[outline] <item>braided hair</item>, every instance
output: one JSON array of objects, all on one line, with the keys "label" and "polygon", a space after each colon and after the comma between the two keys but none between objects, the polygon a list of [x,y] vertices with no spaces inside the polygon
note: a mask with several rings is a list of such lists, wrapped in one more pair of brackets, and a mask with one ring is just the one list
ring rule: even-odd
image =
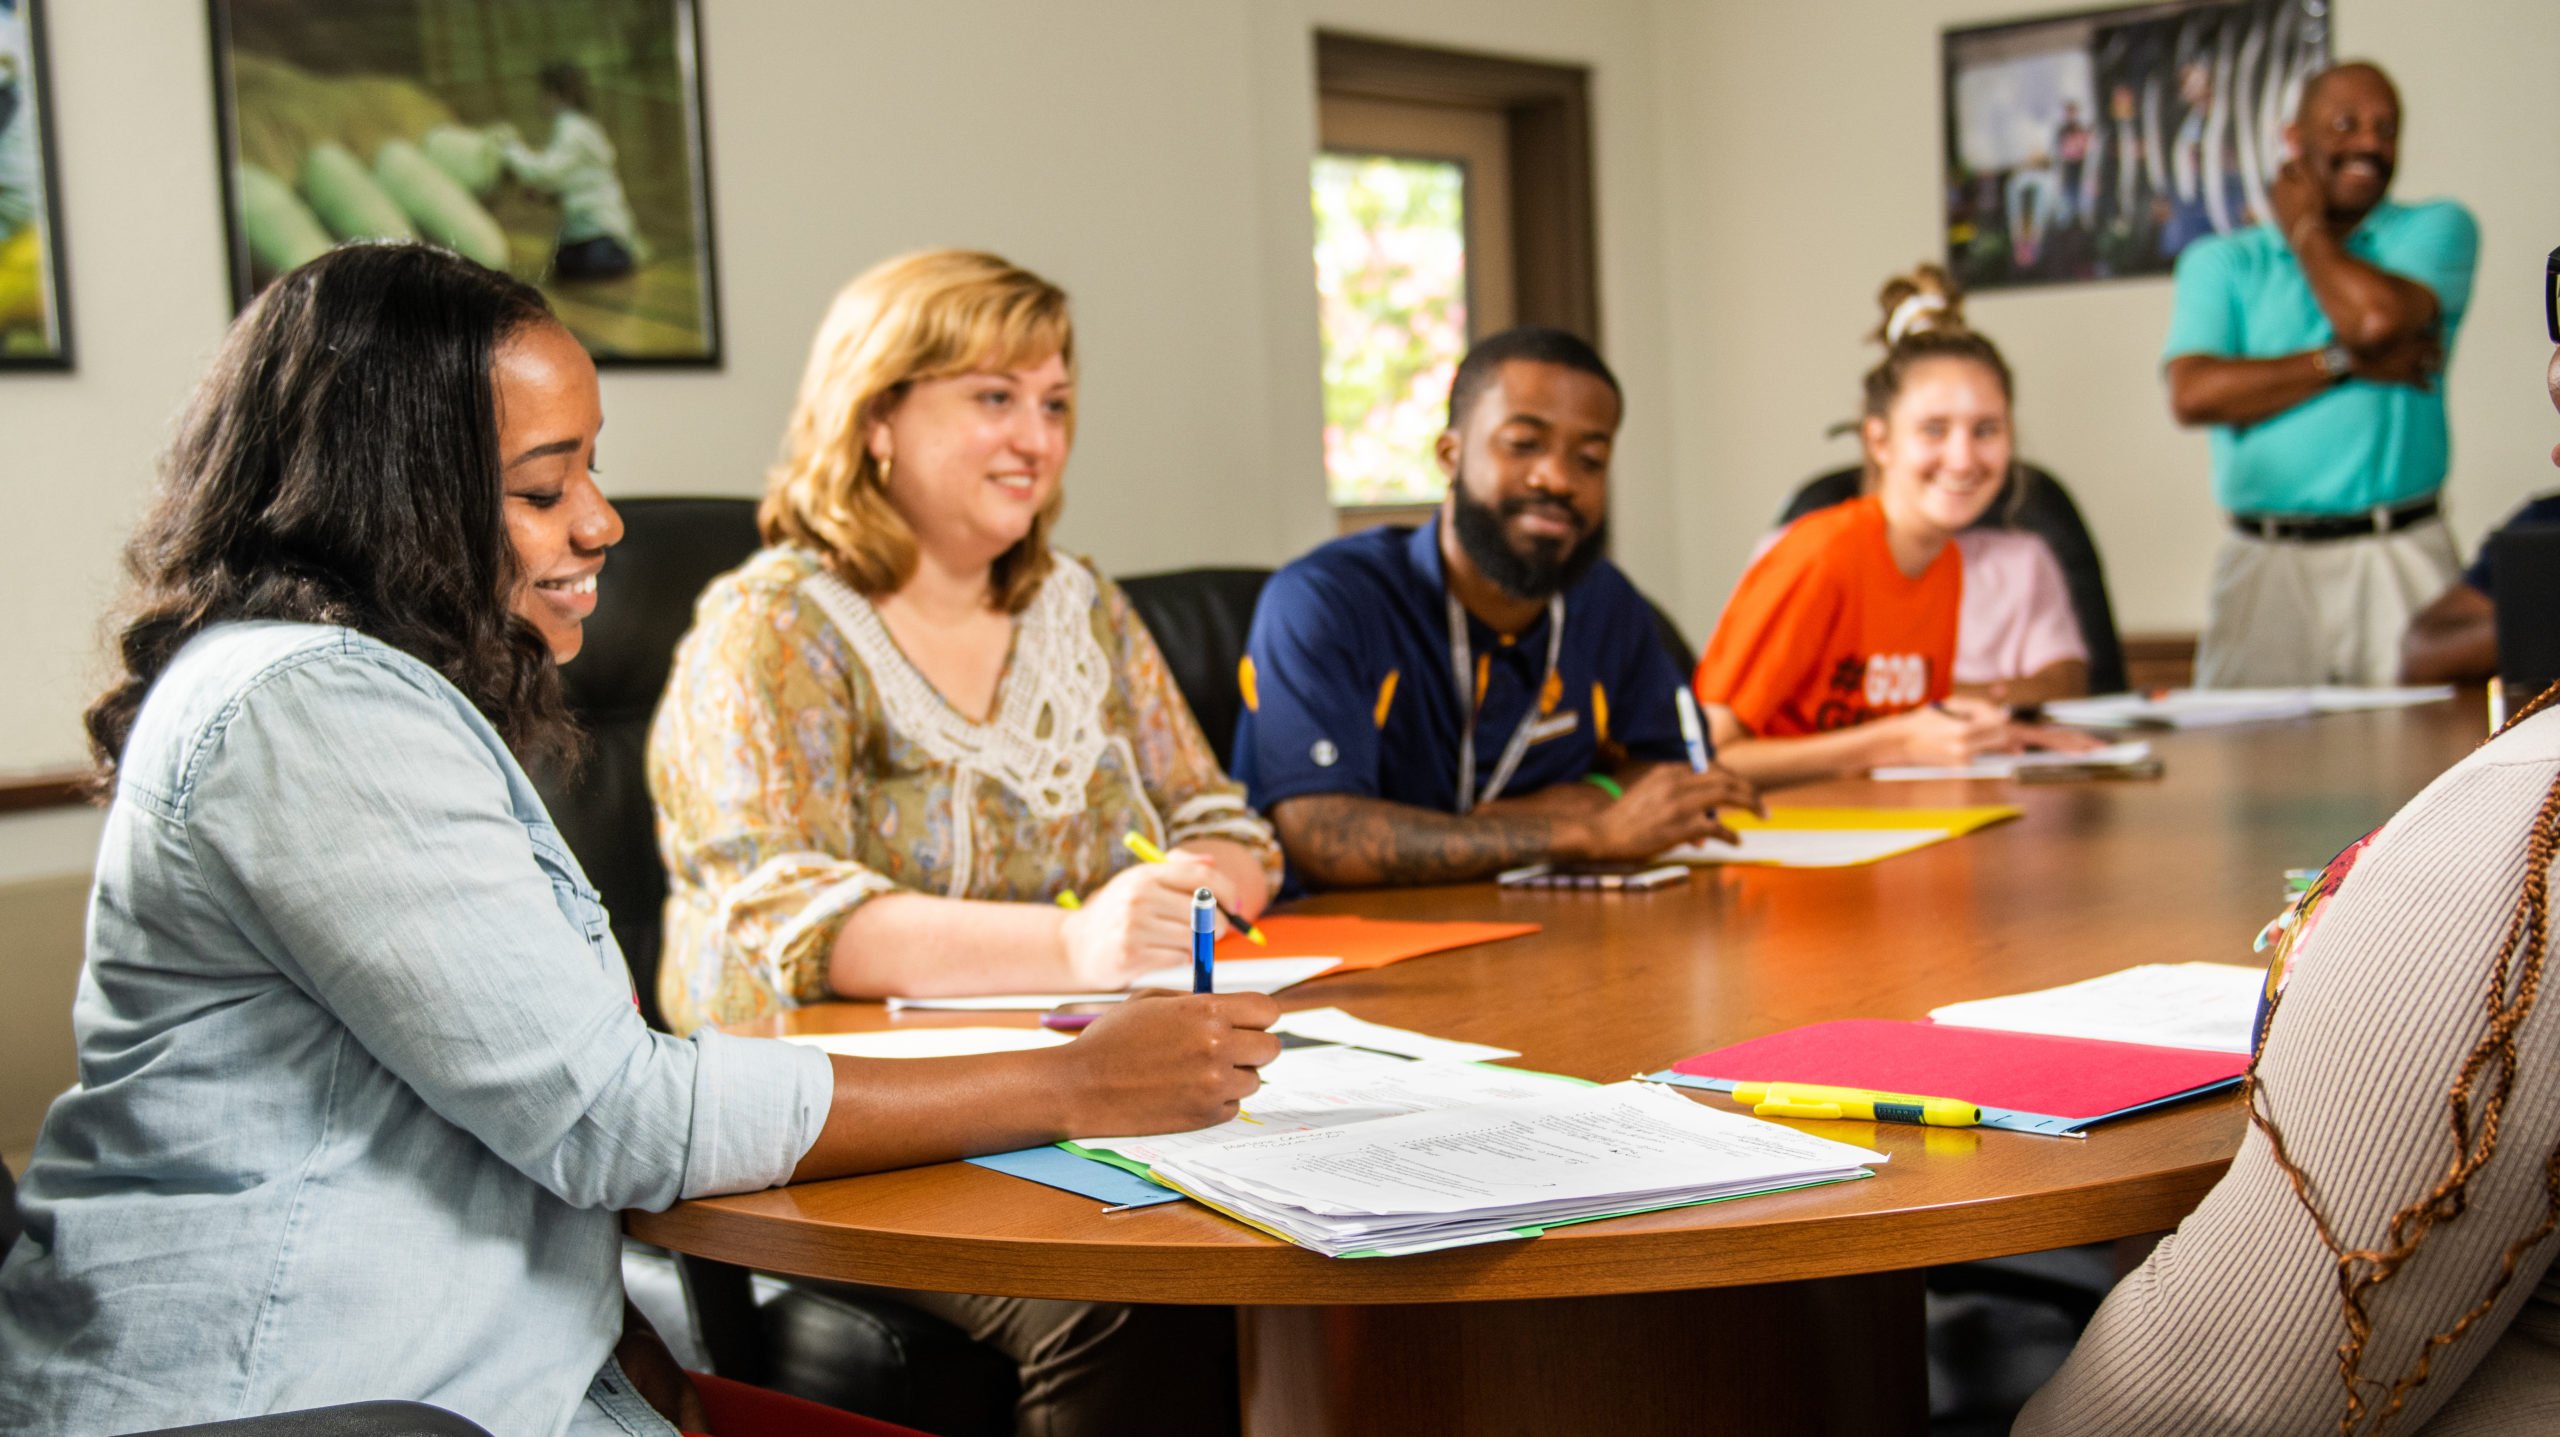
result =
[{"label": "braided hair", "polygon": [[[2497,1275],[2485,1294],[2450,1327],[2427,1338],[2409,1369],[2387,1383],[2363,1374],[2363,1358],[2374,1327],[2366,1304],[2372,1291],[2407,1265],[2436,1226],[2460,1218],[2467,1209],[2469,1184],[2497,1153],[2504,1108],[2514,1089],[2518,1065],[2518,1034],[2538,1001],[2548,946],[2550,870],[2560,843],[2560,777],[2556,777],[2536,812],[2528,840],[2524,881],[2487,980],[2481,1007],[2487,1022],[2455,1075],[2444,1102],[2455,1156],[2427,1193],[2393,1213],[2381,1245],[2348,1249],[2312,1194],[2310,1179],[2288,1153],[2280,1130],[2261,1099],[2266,1087],[2254,1060],[2243,1088],[2251,1125],[2267,1139],[2272,1157],[2332,1258],[2346,1334],[2336,1351],[2347,1400],[2337,1428],[2342,1437],[2354,1437],[2370,1414],[2374,1434],[2383,1431],[2403,1409],[2409,1395],[2427,1381],[2435,1358],[2487,1314],[2510,1287],[2525,1253],[2560,1228],[2560,1147],[2543,1159],[2545,1210],[2539,1224],[2507,1246]],[[2560,684],[2534,698],[2500,728],[2499,735],[2560,701]],[[2378,1412],[2367,1398],[2369,1388],[2383,1388]]]}]

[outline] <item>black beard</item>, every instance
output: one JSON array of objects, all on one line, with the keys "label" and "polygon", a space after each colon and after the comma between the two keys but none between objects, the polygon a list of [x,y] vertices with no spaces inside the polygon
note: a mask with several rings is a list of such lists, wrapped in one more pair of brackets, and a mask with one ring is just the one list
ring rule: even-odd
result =
[{"label": "black beard", "polygon": [[1511,547],[1504,524],[1528,505],[1528,501],[1515,499],[1494,507],[1475,501],[1460,476],[1452,480],[1454,531],[1461,549],[1485,576],[1512,598],[1540,602],[1576,584],[1601,557],[1606,547],[1607,523],[1605,517],[1568,550],[1558,540],[1536,540],[1533,554],[1523,556]]}]

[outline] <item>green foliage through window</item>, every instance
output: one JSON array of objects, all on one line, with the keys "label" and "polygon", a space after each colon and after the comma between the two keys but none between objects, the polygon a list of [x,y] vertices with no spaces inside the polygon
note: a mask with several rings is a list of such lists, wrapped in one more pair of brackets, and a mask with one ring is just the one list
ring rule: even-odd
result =
[{"label": "green foliage through window", "polygon": [[1449,384],[1467,341],[1462,164],[1327,152],[1314,159],[1311,188],[1316,231],[1315,256],[1323,349],[1324,441],[1330,499],[1335,506],[1436,503],[1446,490],[1431,447],[1443,425]]}]

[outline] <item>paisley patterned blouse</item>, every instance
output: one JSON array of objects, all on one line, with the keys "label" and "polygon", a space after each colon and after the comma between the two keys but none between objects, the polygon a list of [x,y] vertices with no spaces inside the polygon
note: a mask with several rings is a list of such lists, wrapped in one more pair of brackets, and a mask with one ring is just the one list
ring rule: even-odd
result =
[{"label": "paisley patterned blouse", "polygon": [[1276,891],[1282,860],[1271,830],[1222,771],[1142,623],[1116,585],[1064,553],[1017,624],[990,720],[978,724],[954,710],[907,660],[870,604],[807,551],[774,547],[712,583],[699,601],[648,738],[648,772],[663,859],[670,875],[658,998],[677,1034],[827,998],[826,961],[845,916],[872,896],[904,890],[981,900],[1049,903],[1063,890],[1090,892],[1130,862],[1120,836],[1133,829],[1167,846],[1195,838],[1224,837],[1258,851]]}]

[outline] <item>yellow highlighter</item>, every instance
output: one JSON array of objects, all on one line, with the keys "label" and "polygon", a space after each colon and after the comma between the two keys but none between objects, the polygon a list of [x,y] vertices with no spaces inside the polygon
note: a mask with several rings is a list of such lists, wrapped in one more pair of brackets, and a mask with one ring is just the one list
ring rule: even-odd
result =
[{"label": "yellow highlighter", "polygon": [[1055,897],[1055,902],[1058,907],[1071,911],[1079,910],[1081,906],[1079,898],[1071,888],[1059,892]]},{"label": "yellow highlighter", "polygon": [[[1124,847],[1144,863],[1155,864],[1169,861],[1166,853],[1141,833],[1130,831],[1125,833],[1122,842]],[[1256,927],[1220,904],[1218,911],[1231,927],[1257,946],[1268,946],[1267,940]]]},{"label": "yellow highlighter", "polygon": [[1761,1082],[1736,1082],[1731,1095],[1761,1116],[1832,1120],[1843,1119],[1902,1122],[1941,1127],[1969,1127],[1981,1123],[1980,1107],[1960,1100],[1816,1085]]}]

